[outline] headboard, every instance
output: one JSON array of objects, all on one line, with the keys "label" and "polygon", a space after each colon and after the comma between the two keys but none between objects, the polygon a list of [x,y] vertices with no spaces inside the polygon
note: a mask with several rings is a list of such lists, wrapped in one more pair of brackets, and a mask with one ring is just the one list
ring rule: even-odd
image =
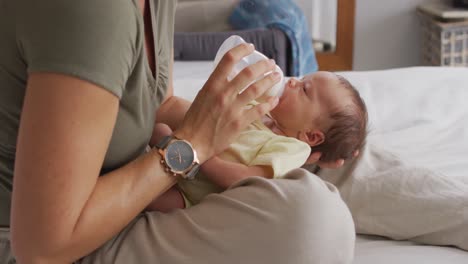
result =
[{"label": "headboard", "polygon": [[[223,2],[200,1],[206,5],[200,5],[195,0],[186,1],[180,1],[176,15],[174,50],[175,60],[212,60],[214,57],[219,46],[226,37],[226,34],[244,34],[243,37],[247,37],[247,41],[254,43],[264,53],[268,56],[284,63],[282,68],[285,73],[288,73],[288,49],[287,45],[282,45],[286,36],[275,32],[269,32],[264,30],[252,29],[250,31],[222,32],[217,31],[221,26],[217,25],[214,21],[223,20],[231,12],[236,0],[226,0]],[[337,0],[337,27],[336,46],[334,52],[320,52],[316,54],[320,70],[337,71],[352,70],[353,60],[354,23],[355,5],[355,0]],[[264,45],[272,41],[272,35],[280,45]],[[214,17],[208,14],[214,13],[221,13]],[[218,3],[218,5],[213,5],[213,3]]]},{"label": "headboard", "polygon": [[354,25],[355,9],[355,0],[337,0],[337,26],[336,47],[334,52],[323,52],[317,53],[317,59],[321,70],[336,71],[352,70],[353,62]]}]

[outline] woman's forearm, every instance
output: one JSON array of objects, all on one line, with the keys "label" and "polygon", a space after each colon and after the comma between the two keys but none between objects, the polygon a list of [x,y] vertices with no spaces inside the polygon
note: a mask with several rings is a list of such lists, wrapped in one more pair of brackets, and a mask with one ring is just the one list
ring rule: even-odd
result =
[{"label": "woman's forearm", "polygon": [[[102,244],[120,231],[158,195],[163,193],[176,183],[176,179],[164,171],[164,166],[160,163],[161,157],[154,149],[150,152],[123,167],[99,178],[95,188],[82,213],[75,227],[69,244],[70,250],[77,250],[79,244],[83,250],[80,252],[76,251],[76,256],[82,256]],[[95,230],[103,230],[97,235]],[[73,245],[75,240],[78,245]]]},{"label": "woman's forearm", "polygon": [[[99,177],[92,192],[76,222],[68,222],[70,218],[64,217],[60,231],[68,228],[68,232],[51,233],[47,236],[41,237],[30,237],[27,244],[22,244],[23,248],[16,248],[16,251],[28,251],[29,256],[22,260],[26,263],[69,263],[91,252],[106,242],[119,232],[159,194],[163,193],[176,183],[176,179],[165,172],[160,162],[160,155],[153,150],[120,168],[100,177]],[[21,258],[26,256],[22,253]]]}]

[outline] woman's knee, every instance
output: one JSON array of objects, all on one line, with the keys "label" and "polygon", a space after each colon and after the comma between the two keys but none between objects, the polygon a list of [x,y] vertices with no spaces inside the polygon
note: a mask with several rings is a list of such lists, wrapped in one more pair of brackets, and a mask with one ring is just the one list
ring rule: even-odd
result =
[{"label": "woman's knee", "polygon": [[291,243],[297,243],[299,246],[309,248],[305,252],[315,259],[314,263],[351,263],[354,253],[355,233],[354,224],[348,208],[342,200],[336,187],[329,183],[325,182],[315,175],[302,169],[298,169],[292,171],[285,176],[285,180],[278,182],[280,189],[284,189],[289,198],[287,199],[294,202],[285,205],[287,211],[286,220],[288,225],[293,225],[299,232],[293,236],[289,237]]}]

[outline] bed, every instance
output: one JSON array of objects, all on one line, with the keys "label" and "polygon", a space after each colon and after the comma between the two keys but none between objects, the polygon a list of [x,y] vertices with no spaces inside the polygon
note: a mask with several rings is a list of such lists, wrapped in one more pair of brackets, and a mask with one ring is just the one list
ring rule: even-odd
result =
[{"label": "bed", "polygon": [[[339,172],[340,179],[346,173],[346,181],[334,179],[337,174],[324,171],[321,177],[338,185],[353,214],[358,232],[354,264],[393,264],[398,263],[457,264],[468,263],[468,251],[457,248],[467,245],[468,237],[468,107],[466,103],[468,99],[468,68],[458,68],[414,67],[379,71],[357,72],[339,72],[353,83],[360,92],[368,107],[370,132],[368,138],[368,143],[372,148],[353,164],[345,165]],[[352,180],[362,176],[376,175],[376,171],[395,167],[424,169],[425,175],[410,174],[412,178],[391,182],[393,190],[412,187],[411,180],[417,180],[420,175],[425,183],[431,183],[430,175],[438,183],[455,182],[457,189],[439,193],[436,185],[420,184],[417,188],[433,188],[418,197],[419,204],[409,200],[396,204],[386,202],[376,195],[388,189],[380,189],[375,192],[357,188],[358,184]],[[174,67],[174,79],[175,95],[192,100],[213,69],[212,61],[196,61],[188,62],[176,61]],[[375,222],[387,219],[392,219],[392,224],[406,225],[406,229],[396,230],[394,234],[385,235],[389,228],[389,223],[384,230]],[[393,160],[380,164],[370,163],[374,155],[381,155],[384,151]],[[368,200],[357,203],[353,196],[356,190],[368,192]],[[392,174],[379,176],[375,186],[385,186],[385,180],[392,179]],[[387,208],[387,215],[380,214],[378,210],[381,206],[376,202],[382,202]],[[441,228],[440,223],[451,223],[451,230]],[[444,210],[448,203],[457,205],[452,210]],[[409,242],[404,234],[421,231],[412,235]],[[452,242],[459,247],[427,245],[428,244],[450,245]],[[405,196],[398,193],[388,199],[397,199]],[[398,207],[412,212],[403,211],[400,219]],[[368,235],[383,232],[385,236]],[[433,213],[426,216],[424,209]],[[417,190],[410,189],[416,193],[421,193]],[[365,173],[362,164],[366,164]],[[432,226],[438,230],[431,231]],[[438,235],[436,240],[434,234]]]}]

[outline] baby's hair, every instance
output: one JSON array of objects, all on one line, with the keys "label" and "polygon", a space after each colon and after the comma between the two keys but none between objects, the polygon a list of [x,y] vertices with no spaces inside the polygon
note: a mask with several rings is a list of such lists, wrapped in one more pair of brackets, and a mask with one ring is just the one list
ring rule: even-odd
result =
[{"label": "baby's hair", "polygon": [[367,128],[368,116],[366,106],[359,93],[351,83],[344,77],[335,74],[340,82],[341,85],[351,93],[352,104],[331,113],[329,117],[334,121],[331,126],[325,134],[325,139],[323,143],[317,146],[312,147],[312,152],[320,152],[322,153],[320,161],[327,162],[332,162],[341,159],[346,160],[353,157],[354,152],[363,148],[367,134]]}]

